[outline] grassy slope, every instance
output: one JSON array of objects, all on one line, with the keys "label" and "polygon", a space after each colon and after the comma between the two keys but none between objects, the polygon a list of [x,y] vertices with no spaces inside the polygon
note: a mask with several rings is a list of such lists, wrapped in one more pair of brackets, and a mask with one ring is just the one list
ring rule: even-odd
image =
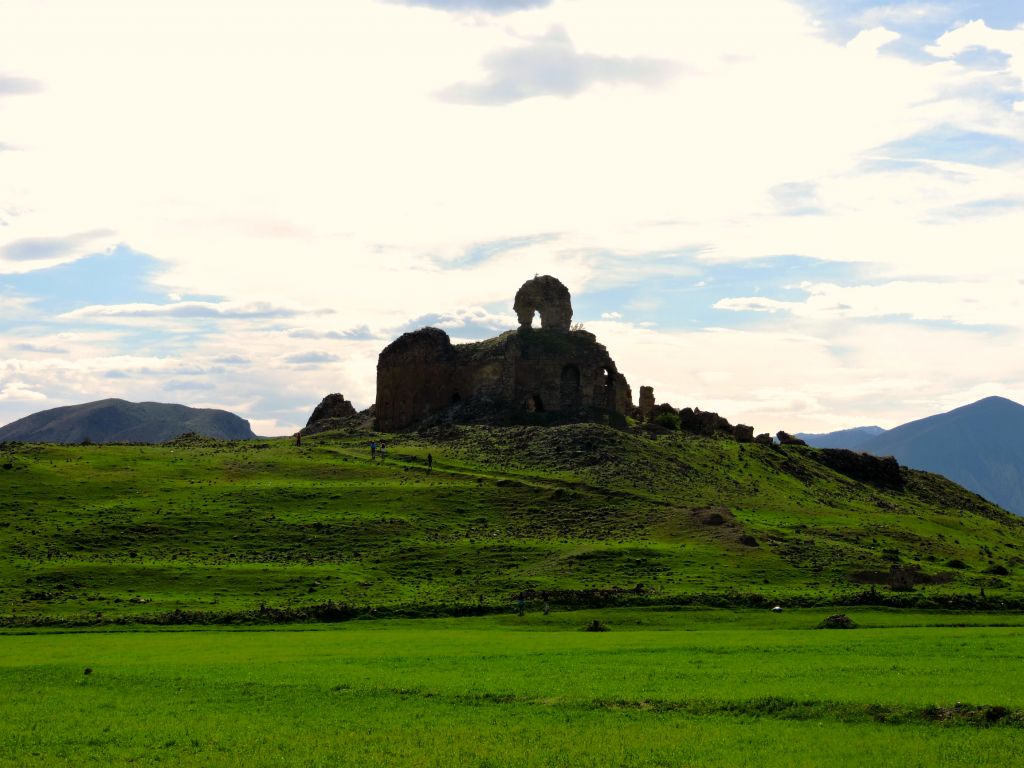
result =
[{"label": "grassy slope", "polygon": [[[866,611],[851,614],[864,628],[849,632],[809,631],[823,611],[795,611],[776,616],[763,612],[614,610],[434,621],[353,622],[331,630],[90,632],[1,637],[0,688],[6,713],[0,725],[0,765],[164,764],[185,765],[630,765],[635,766],[1016,765],[1024,738],[1024,688],[1005,671],[1021,664],[1022,627],[904,627],[902,621],[935,625],[941,615]],[[613,629],[600,635],[577,631],[595,616]]]},{"label": "grassy slope", "polygon": [[[0,605],[4,613],[61,615],[98,611],[110,616],[176,609],[231,610],[337,601],[358,605],[506,604],[518,590],[631,588],[638,583],[662,596],[736,590],[782,599],[798,595],[832,598],[859,588],[850,577],[857,570],[886,570],[894,558],[954,578],[950,583],[922,588],[934,594],[987,591],[990,596],[1024,596],[1022,522],[937,476],[909,472],[907,489],[895,492],[854,482],[814,461],[812,449],[782,449],[674,434],[656,440],[591,425],[546,428],[463,428],[446,440],[394,435],[386,462],[370,462],[365,433],[321,434],[296,447],[289,440],[157,446],[6,446],[0,452],[0,500]],[[708,509],[717,509],[727,522],[720,526],[703,524]],[[1009,568],[1009,576],[985,574],[994,564]],[[945,568],[952,558],[966,562],[965,571]],[[424,471],[427,451],[434,455],[434,472]],[[758,546],[741,544],[742,536],[752,536]]]}]

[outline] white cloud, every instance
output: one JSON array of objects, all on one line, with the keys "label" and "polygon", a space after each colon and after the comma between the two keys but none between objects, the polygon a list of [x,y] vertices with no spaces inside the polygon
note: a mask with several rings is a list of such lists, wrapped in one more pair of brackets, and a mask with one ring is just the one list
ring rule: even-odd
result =
[{"label": "white cloud", "polygon": [[995,29],[988,26],[984,20],[977,19],[962,25],[942,35],[928,51],[938,57],[951,58],[973,48],[982,48],[1009,54],[1009,68],[1019,78],[1024,80],[1024,26],[1011,30]]},{"label": "white cloud", "polygon": [[33,390],[21,382],[10,382],[0,387],[0,401],[22,401],[35,402],[47,400],[46,394]]},{"label": "white cloud", "polygon": [[593,322],[589,327],[604,342],[636,393],[640,385],[653,385],[657,401],[716,411],[734,422],[751,424],[760,432],[825,431],[873,423],[889,428],[998,393],[1024,403],[1024,359],[1012,354],[993,355],[992,348],[1015,349],[1024,341],[1024,333],[982,334],[902,323],[860,324],[799,319],[770,328],[747,330],[728,329],[664,332],[619,322]]},{"label": "white cloud", "polygon": [[878,285],[844,286],[826,283],[804,283],[799,288],[808,295],[803,301],[783,301],[757,297],[726,298],[716,302],[715,308],[734,311],[787,312],[802,318],[825,320],[860,318],[904,317],[926,321],[944,321],[965,325],[1002,325],[1024,329],[1024,297],[1017,284],[1000,281],[983,281],[933,282],[923,281],[894,281]]},{"label": "white cloud", "polygon": [[864,30],[857,34],[846,46],[849,51],[861,54],[876,54],[884,46],[901,38],[900,34],[881,26],[870,29]]},{"label": "white cloud", "polygon": [[[1021,30],[996,30],[978,20],[940,37],[933,51],[942,61],[907,61],[893,54],[891,26],[942,15],[931,3],[880,8],[848,46],[823,41],[806,11],[784,0],[672,3],[659,0],[506,3],[530,8],[503,16],[472,12],[470,0],[422,0],[456,14],[366,0],[239,3],[189,0],[169,6],[120,0],[7,1],[0,35],[5,71],[38,84],[31,96],[4,98],[3,144],[19,150],[0,154],[0,249],[12,248],[0,271],[26,273],[121,242],[157,258],[167,269],[158,277],[167,305],[131,301],[75,307],[56,319],[94,337],[57,341],[53,326],[18,329],[28,344],[70,350],[61,360],[8,358],[0,370],[56,402],[130,392],[155,397],[186,358],[199,361],[214,401],[251,409],[243,415],[294,426],[270,407],[291,408],[339,388],[363,407],[373,401],[377,334],[427,316],[451,328],[513,327],[508,311],[517,285],[537,272],[558,275],[575,294],[633,284],[653,274],[689,286],[705,282],[679,253],[717,264],[784,254],[865,263],[871,285],[843,286],[819,282],[803,301],[736,290],[720,307],[776,309],[767,325],[801,324],[797,340],[732,331],[673,334],[645,329],[656,310],[660,327],[688,327],[694,307],[659,300],[623,302],[636,322],[622,353],[630,379],[663,379],[677,399],[695,394],[756,419],[792,422],[802,413],[823,420],[822,402],[866,420],[867,400],[828,399],[829,386],[848,393],[858,380],[899,401],[910,392],[884,389],[921,350],[842,367],[844,379],[807,384],[774,373],[835,364],[821,349],[833,339],[813,323],[845,318],[848,347],[859,350],[877,340],[867,320],[892,314],[964,323],[1009,324],[1019,306],[1003,285],[1019,285],[1020,209],[964,218],[955,211],[1020,196],[1022,162],[993,167],[921,148],[921,157],[893,162],[885,147],[942,127],[1024,141],[1024,122],[1011,79],[958,65],[959,53],[980,46],[1009,53],[1011,70],[1021,77]],[[527,98],[491,109],[439,101],[435,94],[456,83],[509,85],[500,52],[536,52],[540,40],[556,61],[528,71],[527,94],[571,93],[573,98]],[[128,356],[118,335],[100,338],[90,323],[177,333],[200,324],[214,328],[201,341]],[[593,68],[600,62],[668,62],[677,75],[650,87],[623,87]],[[337,356],[340,362],[297,372],[284,358],[314,352]],[[974,355],[977,382],[1013,382],[1001,365]],[[33,308],[31,299],[4,295],[0,315],[7,319]],[[521,244],[471,259],[474,245],[507,241]],[[942,346],[942,330],[902,337]],[[611,322],[606,332],[623,339],[623,324]],[[770,345],[771,359],[743,345]],[[583,74],[566,80],[566,66],[583,66]],[[253,366],[215,362],[243,356]]]},{"label": "white cloud", "polygon": [[63,314],[58,317],[64,320],[168,317],[173,318],[230,318],[243,319],[292,317],[300,313],[299,310],[275,306],[265,302],[258,302],[247,304],[232,302],[180,301],[168,304],[137,303],[114,305],[90,305]]}]

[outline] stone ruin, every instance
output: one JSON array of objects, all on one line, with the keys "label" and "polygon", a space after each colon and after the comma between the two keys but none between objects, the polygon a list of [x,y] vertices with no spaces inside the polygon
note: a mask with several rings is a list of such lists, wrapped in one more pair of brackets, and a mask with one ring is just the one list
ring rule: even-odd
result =
[{"label": "stone ruin", "polygon": [[[480,342],[453,344],[445,331],[431,326],[401,335],[380,353],[377,366],[376,427],[385,432],[405,429],[439,417],[505,423],[534,420],[538,422],[607,419],[609,423],[622,425],[633,408],[630,387],[603,345],[589,332],[571,327],[572,311],[570,291],[556,278],[545,275],[528,280],[516,293],[513,306],[520,328]],[[541,328],[532,327],[535,312],[541,316]]]},{"label": "stone ruin", "polygon": [[320,404],[316,407],[307,422],[306,426],[308,427],[321,420],[336,418],[342,418],[355,415],[356,411],[352,403],[339,393],[333,393],[324,397]]}]

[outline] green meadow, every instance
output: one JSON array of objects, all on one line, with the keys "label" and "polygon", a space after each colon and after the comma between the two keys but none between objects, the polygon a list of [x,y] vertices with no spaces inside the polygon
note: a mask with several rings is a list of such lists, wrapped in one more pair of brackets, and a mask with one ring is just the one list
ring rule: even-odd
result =
[{"label": "green meadow", "polygon": [[[387,459],[371,461],[367,445],[372,434],[357,431],[307,437],[299,447],[290,440],[223,442],[195,438],[158,446],[108,445],[77,446],[5,444],[0,452],[0,623],[140,620],[177,611],[214,615],[328,604],[429,615],[452,608],[501,611],[520,591],[547,592],[566,605],[591,593],[615,594],[620,602],[735,602],[745,596],[769,602],[840,604],[874,587],[880,595],[914,605],[940,604],[947,597],[1012,601],[1024,596],[1024,522],[938,476],[903,469],[899,488],[831,470],[814,449],[768,447],[678,433],[653,437],[588,424],[563,427],[459,428],[449,435],[392,435]],[[891,593],[885,580],[892,565],[914,569],[919,582],[910,594]]]},{"label": "green meadow", "polygon": [[[1024,741],[1024,615],[974,614],[966,621],[957,613],[849,609],[855,630],[817,630],[822,610],[768,611],[606,609],[457,619],[357,621],[336,625],[242,629],[181,629],[11,633],[0,636],[0,693],[5,701],[0,729],[0,765],[96,765],[507,766],[518,765],[729,766],[738,765],[1005,766],[1017,764]],[[609,631],[580,631],[597,618]]]},{"label": "green meadow", "polygon": [[[1007,766],[1019,763],[1024,740],[1024,556],[1023,521],[938,476],[907,470],[887,475],[865,460],[841,463],[815,449],[753,445],[695,435],[619,432],[598,426],[463,428],[390,437],[387,458],[370,460],[367,432],[336,432],[292,440],[221,442],[191,437],[160,445],[1,445],[0,469],[0,765],[599,766]],[[858,625],[849,631],[816,629],[824,617],[842,612]],[[911,584],[893,588],[893,567],[912,574]],[[526,593],[525,617],[515,611],[520,593]],[[584,632],[595,619],[609,631]]]}]

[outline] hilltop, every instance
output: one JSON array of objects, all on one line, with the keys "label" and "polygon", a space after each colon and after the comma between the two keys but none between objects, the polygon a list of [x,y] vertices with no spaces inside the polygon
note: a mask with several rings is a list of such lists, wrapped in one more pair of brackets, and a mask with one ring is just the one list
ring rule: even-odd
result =
[{"label": "hilltop", "polygon": [[838,602],[877,589],[878,599],[920,602],[975,598],[984,589],[991,600],[1024,598],[1024,522],[940,476],[900,468],[891,460],[798,446],[774,446],[675,432],[656,435],[592,424],[551,427],[455,426],[420,434],[388,435],[388,457],[371,463],[367,442],[382,435],[356,429],[306,436],[299,447],[284,439],[239,443],[190,438],[159,446],[71,446],[8,444],[0,456],[5,493],[0,501],[0,603],[18,616],[88,616],[97,621],[138,614],[176,622],[191,612],[289,611],[326,604],[420,613],[457,607],[506,606],[518,591],[549,592],[555,600],[622,599],[660,602],[713,600],[729,605],[738,601]]},{"label": "hilltop", "polygon": [[256,438],[247,421],[228,411],[152,402],[133,403],[120,399],[111,398],[78,405],[55,408],[35,413],[0,428],[0,441],[19,441],[39,443],[80,443],[84,441],[96,443],[162,443],[188,432],[219,439],[251,439]]}]

